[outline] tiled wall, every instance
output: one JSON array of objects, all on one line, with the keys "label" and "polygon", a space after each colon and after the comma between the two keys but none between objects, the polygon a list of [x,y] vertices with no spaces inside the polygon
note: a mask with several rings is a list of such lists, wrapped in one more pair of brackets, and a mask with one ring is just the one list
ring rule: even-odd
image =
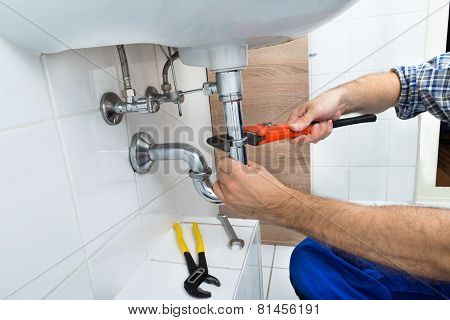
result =
[{"label": "tiled wall", "polygon": [[[0,298],[21,299],[61,298],[110,299],[116,294],[151,253],[164,233],[171,228],[172,222],[180,215],[213,215],[217,208],[199,198],[186,175],[173,169],[174,163],[157,166],[150,175],[140,176],[134,174],[128,162],[128,148],[132,134],[142,129],[153,132],[158,142],[173,141],[175,128],[186,125],[195,133],[197,128],[206,128],[202,132],[209,132],[210,120],[208,98],[199,93],[188,96],[183,106],[184,116],[179,119],[175,105],[164,105],[160,113],[149,115],[127,115],[126,120],[114,127],[106,125],[98,111],[100,96],[107,91],[120,92],[120,67],[115,47],[107,47],[65,52],[41,57],[17,47],[4,39],[0,39],[0,69],[2,73],[0,85],[3,90],[2,116],[0,120],[0,147],[2,151],[2,164],[0,168]],[[131,45],[126,47],[133,84],[141,96],[149,84],[160,88],[160,72],[166,58],[158,46],[148,45]],[[198,88],[206,79],[205,69],[190,68],[177,63],[176,67],[180,89]],[[198,143],[198,135],[177,137],[178,141],[193,143],[206,153],[211,164],[211,153],[205,145]]]},{"label": "tiled wall", "polygon": [[[310,87],[312,97],[332,87],[370,73],[386,71],[395,66],[416,64],[424,62],[426,29],[426,20],[428,0],[361,0],[346,12],[310,34]],[[418,133],[418,119],[404,121],[396,119],[395,110],[391,109],[379,115],[377,123],[336,129],[329,138],[312,147],[312,192],[318,195],[340,199],[362,201],[382,201],[409,203],[414,202],[414,191]]]}]

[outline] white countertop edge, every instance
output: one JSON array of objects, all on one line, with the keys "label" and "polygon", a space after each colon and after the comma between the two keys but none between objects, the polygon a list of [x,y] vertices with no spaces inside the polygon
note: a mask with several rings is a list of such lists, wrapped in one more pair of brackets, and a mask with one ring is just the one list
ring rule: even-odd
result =
[{"label": "white countertop edge", "polygon": [[[245,255],[245,258],[242,265],[241,272],[240,272],[238,280],[236,284],[232,299],[235,300],[239,286],[240,283],[242,279],[243,273],[242,271],[243,269],[247,264],[248,256],[249,258],[251,244],[253,244],[254,238],[256,234],[257,228],[259,228],[259,223],[257,220],[257,223],[253,230],[252,235],[251,235],[249,244],[247,246],[247,251]],[[262,267],[262,264],[260,260],[261,265]],[[261,253],[260,251],[260,255],[261,257]]]},{"label": "white countertop edge", "polygon": [[[229,218],[230,222],[233,226],[242,227],[249,227],[253,228],[252,234],[250,238],[249,244],[246,244],[246,251],[244,260],[241,269],[236,268],[222,267],[215,266],[210,268],[215,269],[222,269],[238,271],[240,272],[239,276],[234,288],[233,299],[235,299],[239,285],[239,284],[242,279],[242,271],[247,262],[248,257],[250,248],[250,244],[253,243],[257,228],[259,227],[259,220],[241,219],[235,219]],[[136,271],[124,287],[115,295],[114,300],[118,299],[122,299],[121,297],[128,289],[135,280],[146,266],[152,262],[175,265],[179,265],[183,263],[169,261],[159,260],[155,259],[151,256],[149,256]],[[214,217],[199,217],[185,216],[180,219],[179,223],[186,223],[197,222],[201,224],[205,224],[220,225],[221,221]],[[160,241],[159,246],[165,241]],[[153,249],[152,252],[156,252]]]},{"label": "white countertop edge", "polygon": [[[202,224],[222,225],[219,219],[215,217],[200,217],[186,216],[182,216],[180,220],[181,223],[186,223],[197,222],[201,224]],[[259,220],[229,218],[229,220],[232,226],[243,227],[255,227],[259,224]]]}]

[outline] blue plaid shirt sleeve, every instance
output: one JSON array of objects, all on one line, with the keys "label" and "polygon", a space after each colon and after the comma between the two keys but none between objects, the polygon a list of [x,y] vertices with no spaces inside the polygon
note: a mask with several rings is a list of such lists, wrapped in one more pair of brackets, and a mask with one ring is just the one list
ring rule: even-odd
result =
[{"label": "blue plaid shirt sleeve", "polygon": [[399,78],[401,85],[401,91],[398,103],[395,108],[398,118],[403,119],[409,119],[414,117],[423,112],[427,111],[442,121],[450,122],[450,52],[436,57],[426,63],[414,66],[402,66],[391,69],[391,71],[396,73]]}]

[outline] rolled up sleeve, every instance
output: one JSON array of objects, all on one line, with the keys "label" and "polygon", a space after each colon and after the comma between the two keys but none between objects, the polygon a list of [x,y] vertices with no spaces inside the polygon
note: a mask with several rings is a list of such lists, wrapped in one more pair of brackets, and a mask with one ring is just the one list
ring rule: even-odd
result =
[{"label": "rolled up sleeve", "polygon": [[390,69],[398,76],[401,85],[401,89],[398,102],[395,107],[398,118],[403,119],[410,119],[426,111],[443,121],[450,122],[450,71],[449,67],[450,57],[450,52],[434,58],[426,63],[414,66],[401,66]]}]

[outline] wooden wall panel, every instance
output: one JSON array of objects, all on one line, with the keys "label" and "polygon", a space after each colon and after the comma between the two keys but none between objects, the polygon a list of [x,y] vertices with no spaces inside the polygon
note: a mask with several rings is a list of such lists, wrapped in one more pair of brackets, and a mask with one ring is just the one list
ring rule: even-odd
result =
[{"label": "wooden wall panel", "polygon": [[[292,109],[307,100],[309,91],[308,48],[307,37],[272,47],[249,50],[249,67],[243,71],[243,111],[245,124],[253,124],[271,121],[277,123],[282,123],[286,121]],[[259,163],[265,167],[278,179],[286,185],[297,190],[310,193],[310,155],[308,146],[299,147],[287,140],[257,147],[248,146],[249,160]],[[297,243],[303,239],[303,235],[293,231],[277,226],[268,224],[262,221],[262,239],[264,243],[281,244],[289,245]],[[217,96],[212,96],[210,100],[213,130],[214,134],[222,134],[226,132],[224,125],[223,110],[222,104],[218,100]],[[233,212],[228,208],[222,206],[221,211],[238,218],[240,213]],[[225,156],[219,149],[215,153],[216,159]],[[214,81],[214,74],[208,74],[209,81]]]}]

